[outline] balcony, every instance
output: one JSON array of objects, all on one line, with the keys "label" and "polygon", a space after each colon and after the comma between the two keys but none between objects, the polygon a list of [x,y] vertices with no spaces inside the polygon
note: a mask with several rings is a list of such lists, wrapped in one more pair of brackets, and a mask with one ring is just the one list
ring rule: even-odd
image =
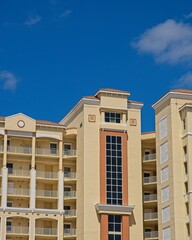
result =
[{"label": "balcony", "polygon": [[72,210],[65,210],[65,217],[75,217],[76,215],[76,210],[74,209]]},{"label": "balcony", "polygon": [[57,179],[58,177],[57,172],[51,172],[38,171],[37,170],[36,175],[37,178],[48,179]]},{"label": "balcony", "polygon": [[36,190],[36,196],[39,197],[44,197],[53,198],[51,197],[57,198],[58,194],[58,192],[57,191],[49,190]]},{"label": "balcony", "polygon": [[76,191],[64,191],[64,198],[67,199],[72,198],[76,198]]},{"label": "balcony", "polygon": [[76,173],[74,172],[66,172],[68,173],[64,173],[64,180],[75,180],[76,178]]},{"label": "balcony", "polygon": [[144,213],[144,220],[148,220],[146,221],[151,220],[157,220],[158,218],[158,213],[156,212],[152,212],[148,213]]},{"label": "balcony", "polygon": [[76,229],[75,228],[72,228],[68,229],[64,229],[64,238],[67,237],[75,236],[76,234]]},{"label": "balcony", "polygon": [[148,177],[144,177],[143,180],[144,185],[145,184],[156,183],[157,181],[157,177],[155,176],[150,176]]},{"label": "balcony", "polygon": [[30,171],[28,170],[24,170],[16,169],[8,168],[8,172],[9,176],[25,177],[30,177]]},{"label": "balcony", "polygon": [[59,156],[59,151],[56,149],[50,149],[40,148],[36,148],[36,155],[45,156],[52,156],[50,157],[55,156]]},{"label": "balcony", "polygon": [[157,200],[157,194],[151,194],[147,195],[144,195],[144,202],[158,201]]},{"label": "balcony", "polygon": [[156,153],[151,153],[153,154],[145,154],[143,158],[143,161],[151,161],[156,160]]},{"label": "balcony", "polygon": [[158,231],[152,231],[150,232],[145,232],[144,235],[145,235],[145,239],[158,239]]},{"label": "balcony", "polygon": [[8,188],[7,194],[10,195],[17,196],[21,196],[19,195],[24,196],[29,196],[29,189],[17,188]]},{"label": "balcony", "polygon": [[74,150],[64,150],[63,152],[63,156],[66,157],[75,157],[76,155],[76,150],[72,149]]},{"label": "balcony", "polygon": [[3,145],[0,145],[0,152],[2,153],[4,150]]},{"label": "balcony", "polygon": [[35,230],[35,234],[37,235],[44,236],[57,236],[57,229],[55,228],[38,228],[36,226]]},{"label": "balcony", "polygon": [[22,234],[27,235],[29,234],[29,227],[21,227],[7,226],[7,234],[15,234],[24,235]]},{"label": "balcony", "polygon": [[32,148],[30,147],[22,147],[12,146],[8,146],[7,151],[8,153],[21,154],[32,154]]}]

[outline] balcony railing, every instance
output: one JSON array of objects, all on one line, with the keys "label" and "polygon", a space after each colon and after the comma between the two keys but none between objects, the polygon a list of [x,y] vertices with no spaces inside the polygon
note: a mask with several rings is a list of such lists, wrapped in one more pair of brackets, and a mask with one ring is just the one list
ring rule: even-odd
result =
[{"label": "balcony railing", "polygon": [[57,229],[55,228],[35,228],[35,234],[38,235],[49,235],[54,236],[52,235],[57,236]]},{"label": "balcony railing", "polygon": [[155,238],[158,238],[158,231],[153,231],[149,232],[145,232],[145,238],[150,238],[148,239],[153,238],[151,239]]},{"label": "balcony railing", "polygon": [[29,234],[29,227],[20,227],[10,226],[5,227],[7,228],[7,234],[13,233],[14,234]]},{"label": "balcony railing", "polygon": [[7,191],[8,195],[20,195],[29,196],[29,189],[17,188],[8,188],[8,193]]},{"label": "balcony railing", "polygon": [[58,196],[58,192],[57,191],[49,190],[36,190],[36,196],[39,197],[57,197]]},{"label": "balcony railing", "polygon": [[76,173],[74,172],[67,172],[69,173],[64,173],[64,179],[76,179]]},{"label": "balcony railing", "polygon": [[156,201],[157,199],[157,194],[151,194],[147,195],[144,195],[144,200],[145,202],[152,201]]},{"label": "balcony railing", "polygon": [[37,178],[54,179],[57,179],[57,175],[58,177],[57,172],[51,172],[37,171],[36,175],[37,173],[36,177],[37,175]]},{"label": "balcony railing", "polygon": [[153,220],[158,218],[158,213],[156,212],[151,212],[149,213],[144,213],[144,220]]},{"label": "balcony railing", "polygon": [[76,216],[76,210],[74,209],[72,210],[65,210],[65,216],[67,217],[71,217]]},{"label": "balcony railing", "polygon": [[67,236],[75,236],[76,234],[76,229],[75,228],[72,228],[68,229],[64,229],[64,237]]},{"label": "balcony railing", "polygon": [[64,198],[75,198],[76,196],[76,191],[64,191]]},{"label": "balcony railing", "polygon": [[48,155],[54,156],[58,156],[59,155],[59,151],[56,149],[48,149],[40,148],[36,148],[36,155],[41,155],[50,156]]},{"label": "balcony railing", "polygon": [[156,153],[151,153],[153,154],[145,154],[143,158],[144,162],[145,161],[155,160],[156,158]]},{"label": "balcony railing", "polygon": [[4,151],[3,146],[4,145],[0,145],[0,152],[3,152]]},{"label": "balcony railing", "polygon": [[74,150],[64,150],[63,154],[64,156],[65,157],[76,156],[76,150],[72,149]]},{"label": "balcony railing", "polygon": [[26,177],[30,177],[30,171],[28,170],[24,170],[16,169],[8,168],[8,174],[13,176]]},{"label": "balcony railing", "polygon": [[157,181],[157,177],[155,176],[150,176],[148,177],[144,177],[143,180],[144,184],[151,183],[155,183]]},{"label": "balcony railing", "polygon": [[7,151],[7,152],[12,153],[28,154],[31,154],[32,152],[32,148],[30,147],[22,147],[12,146],[8,146]]}]

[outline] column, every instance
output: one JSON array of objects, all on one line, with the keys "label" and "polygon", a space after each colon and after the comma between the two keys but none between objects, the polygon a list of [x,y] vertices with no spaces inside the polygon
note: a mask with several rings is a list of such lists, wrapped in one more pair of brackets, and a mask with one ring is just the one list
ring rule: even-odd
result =
[{"label": "column", "polygon": [[58,208],[59,210],[63,210],[63,206],[64,192],[64,181],[63,164],[63,142],[64,141],[60,140],[59,145],[59,164],[58,181]]},{"label": "column", "polygon": [[101,111],[101,123],[104,123],[105,121],[105,112],[103,111]]},{"label": "column", "polygon": [[129,216],[122,216],[122,240],[128,240],[129,238]]},{"label": "column", "polygon": [[63,240],[64,225],[63,220],[63,215],[60,215],[58,221],[57,234],[58,238],[57,239],[59,240]]},{"label": "column", "polygon": [[8,140],[7,135],[7,131],[5,131],[4,138],[4,147],[3,162],[3,168],[6,168],[7,166],[6,167],[7,163],[7,138]]},{"label": "column", "polygon": [[35,138],[35,133],[32,138],[32,157],[31,162],[30,179],[30,208],[34,209],[35,208],[36,196],[36,178],[35,161],[35,143],[36,139]]},{"label": "column", "polygon": [[123,113],[122,116],[122,124],[125,125],[126,125],[126,113]]},{"label": "column", "polygon": [[103,240],[108,240],[108,215],[106,214],[101,214],[100,219],[100,239]]},{"label": "column", "polygon": [[33,215],[30,219],[29,230],[29,240],[35,240],[35,219]]},{"label": "column", "polygon": [[6,240],[6,218],[7,217],[3,216],[1,218],[1,240]]}]

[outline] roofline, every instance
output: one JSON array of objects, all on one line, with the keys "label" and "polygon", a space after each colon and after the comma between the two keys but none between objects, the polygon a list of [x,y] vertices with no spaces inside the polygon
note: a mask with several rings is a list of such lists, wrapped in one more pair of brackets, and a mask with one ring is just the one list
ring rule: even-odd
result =
[{"label": "roofline", "polygon": [[179,108],[179,112],[180,111],[186,107],[192,107],[192,104],[186,103],[184,105]]},{"label": "roofline", "polygon": [[97,92],[96,92],[95,96],[94,94],[95,97],[99,95],[99,94],[103,92],[104,93],[108,93],[120,95],[130,96],[130,92],[121,91],[123,92],[119,91],[121,90],[117,91],[113,91],[112,89],[110,90],[101,89]]},{"label": "roofline", "polygon": [[167,100],[171,98],[179,98],[181,96],[192,96],[192,93],[174,92],[176,91],[172,90],[167,93],[156,102],[151,106],[155,109],[156,109],[161,102],[165,102]]}]

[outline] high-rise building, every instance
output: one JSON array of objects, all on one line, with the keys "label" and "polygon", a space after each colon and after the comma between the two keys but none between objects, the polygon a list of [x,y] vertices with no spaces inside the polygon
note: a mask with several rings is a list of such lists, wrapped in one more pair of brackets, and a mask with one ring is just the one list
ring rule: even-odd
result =
[{"label": "high-rise building", "polygon": [[173,90],[169,92],[152,106],[155,110],[156,128],[155,132],[141,133],[141,111],[143,103],[130,100],[128,92],[111,89],[101,89],[93,96],[83,97],[71,111],[58,123],[33,119],[21,113],[5,117],[0,117],[0,204],[0,239],[5,240],[108,240],[187,240],[192,236],[192,224],[191,220],[192,212],[192,174],[190,174],[192,167],[192,109],[192,90]]}]

